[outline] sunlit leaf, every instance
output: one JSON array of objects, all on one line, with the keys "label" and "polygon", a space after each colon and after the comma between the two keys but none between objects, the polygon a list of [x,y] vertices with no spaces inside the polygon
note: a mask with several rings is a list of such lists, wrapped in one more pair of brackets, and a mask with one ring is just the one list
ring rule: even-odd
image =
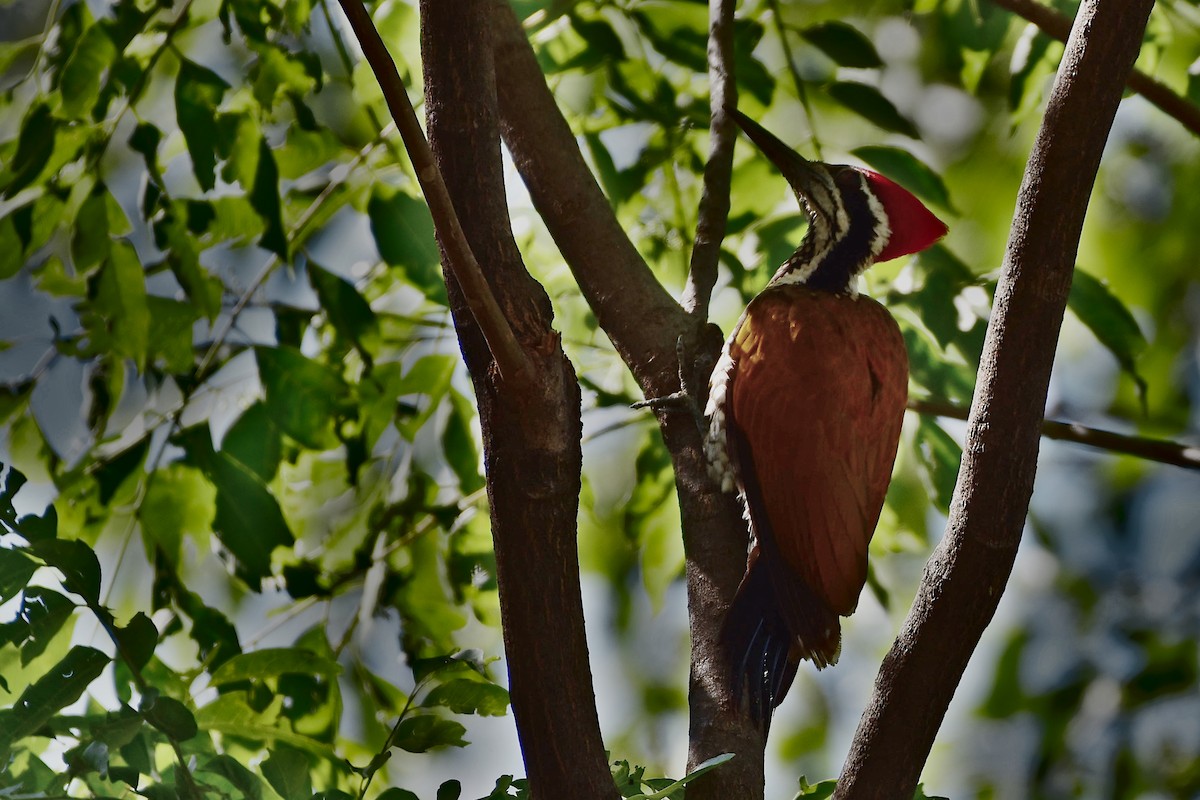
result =
[{"label": "sunlit leaf", "polygon": [[336,675],[342,670],[337,663],[323,658],[306,649],[296,648],[267,648],[235,656],[223,664],[211,677],[211,684],[218,685],[246,680],[259,680],[276,677],[285,673]]},{"label": "sunlit leaf", "polygon": [[70,117],[77,118],[89,112],[99,96],[101,82],[117,54],[117,49],[102,25],[92,25],[87,29],[74,48],[63,70],[59,87],[63,97],[63,112]]},{"label": "sunlit leaf", "polygon": [[100,674],[110,660],[103,652],[90,647],[76,646],[58,663],[24,691],[12,708],[0,711],[0,760],[6,761],[13,743],[35,733],[59,711],[79,699],[84,691]]},{"label": "sunlit leaf", "polygon": [[271,755],[261,764],[262,774],[274,790],[285,800],[309,800],[312,794],[312,787],[309,763],[307,758],[302,752],[283,745],[279,745],[272,749]]},{"label": "sunlit leaf", "polygon": [[427,707],[444,706],[456,713],[465,714],[477,714],[483,716],[501,716],[506,713],[509,702],[508,692],[502,687],[491,683],[465,678],[461,678],[445,682],[431,690],[422,704]]}]

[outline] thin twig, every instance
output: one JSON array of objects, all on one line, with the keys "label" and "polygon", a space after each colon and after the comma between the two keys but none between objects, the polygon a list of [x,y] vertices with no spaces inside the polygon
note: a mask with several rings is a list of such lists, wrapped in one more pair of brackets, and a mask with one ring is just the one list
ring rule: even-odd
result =
[{"label": "thin twig", "polygon": [[683,301],[684,308],[702,322],[707,319],[709,302],[717,277],[721,244],[727,227],[734,146],[736,139],[736,128],[727,110],[737,107],[737,93],[734,69],[734,0],[710,0],[709,13],[708,65],[711,114],[710,129],[711,149],[704,173],[704,187],[699,210],[697,228]]},{"label": "thin twig", "polygon": [[[1050,420],[1042,420],[1042,436],[1052,439],[1071,442],[1188,469],[1200,470],[1200,446],[1180,444],[1172,441],[1127,435],[1074,423]],[[909,399],[908,408],[918,413],[967,421],[970,409],[944,401],[931,399]]]},{"label": "thin twig", "polygon": [[361,0],[338,0],[377,79],[413,164],[414,169],[448,256],[448,265],[463,290],[468,306],[486,341],[501,375],[510,380],[519,380],[529,374],[529,362],[491,290],[463,232],[446,187],[395,64]]},{"label": "thin twig", "polygon": [[[1161,82],[1136,68],[1128,77],[1126,85],[1195,134],[1200,135],[1200,108],[1183,97]],[[994,4],[1010,11],[1034,25],[1047,35],[1061,42],[1066,42],[1070,33],[1072,22],[1069,17],[1034,0],[991,0]]]},{"label": "thin twig", "polygon": [[771,10],[773,22],[783,50],[788,69],[794,83],[798,98],[804,110],[809,129],[810,137],[817,160],[823,160],[819,138],[815,126],[815,119],[808,96],[805,82],[798,69],[782,18],[780,7],[778,0],[768,0],[768,4]]}]

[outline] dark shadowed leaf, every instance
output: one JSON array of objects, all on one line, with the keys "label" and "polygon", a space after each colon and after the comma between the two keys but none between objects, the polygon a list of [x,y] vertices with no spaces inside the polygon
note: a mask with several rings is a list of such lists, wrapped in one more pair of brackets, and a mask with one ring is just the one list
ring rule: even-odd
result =
[{"label": "dark shadowed leaf", "polygon": [[187,59],[182,58],[175,86],[176,117],[192,160],[194,173],[202,189],[211,190],[215,184],[216,148],[217,141],[216,110],[229,86],[223,79],[214,72]]},{"label": "dark shadowed leaf", "polygon": [[79,595],[91,604],[98,604],[101,574],[99,562],[92,548],[81,540],[40,539],[31,543],[29,550],[47,564],[59,570],[64,576],[64,586],[69,591]]},{"label": "dark shadowed leaf", "polygon": [[265,404],[258,402],[248,407],[226,433],[221,442],[221,450],[236,459],[256,473],[265,482],[269,482],[276,475],[282,454],[282,444],[280,432]]},{"label": "dark shadowed leaf", "polygon": [[380,794],[378,800],[420,800],[419,796],[408,790],[395,787],[390,787]]},{"label": "dark shadowed leaf", "polygon": [[459,800],[462,790],[461,783],[456,780],[449,780],[442,783],[437,790],[436,800]]},{"label": "dark shadowed leaf", "polygon": [[874,87],[866,84],[854,82],[835,82],[826,87],[827,92],[836,102],[885,130],[914,138],[919,138],[919,133],[911,122],[899,113],[895,106]]},{"label": "dark shadowed leaf", "polygon": [[127,660],[130,667],[134,670],[140,670],[150,660],[158,643],[158,631],[154,624],[145,613],[139,611],[129,622],[125,627],[116,629],[116,635],[120,648],[120,655]]},{"label": "dark shadowed leaf", "polygon": [[5,181],[4,194],[8,198],[33,182],[41,175],[55,149],[57,123],[47,105],[43,103],[33,107],[24,120],[18,142],[17,149],[12,161],[0,175],[0,181]]},{"label": "dark shadowed leaf", "polygon": [[285,800],[308,800],[312,794],[310,767],[307,757],[299,750],[283,745],[277,745],[261,766],[263,776],[275,791]]},{"label": "dark shadowed leaf", "polygon": [[277,426],[284,432],[305,446],[314,449],[326,449],[335,445],[334,426],[337,418],[345,416],[353,410],[350,389],[342,377],[328,367],[306,357],[298,350],[287,347],[258,347],[254,349],[259,372],[266,394],[266,406]]},{"label": "dark shadowed leaf", "polygon": [[42,653],[58,633],[77,607],[75,603],[55,591],[42,587],[29,587],[24,594],[19,615],[11,624],[24,626],[23,642],[13,639],[13,643],[21,646],[21,665],[26,665]]},{"label": "dark shadowed leaf", "polygon": [[237,791],[239,797],[245,800],[262,800],[262,782],[260,778],[231,756],[227,754],[221,754],[204,763],[197,771],[202,774],[206,773],[220,776],[230,783]]},{"label": "dark shadowed leaf", "polygon": [[258,586],[271,572],[271,554],[277,546],[289,546],[295,541],[277,502],[259,476],[235,459],[222,452],[213,452],[207,426],[185,430],[179,434],[179,440],[193,462],[200,468],[215,487],[217,493],[214,531],[237,561],[237,574],[253,586]]},{"label": "dark shadowed leaf", "polygon": [[368,204],[368,213],[379,254],[388,265],[403,267],[407,278],[431,299],[440,303],[446,303],[445,287],[439,266],[440,258],[434,235],[433,221],[427,206],[421,201],[401,191],[377,185]]},{"label": "dark shadowed leaf", "polygon": [[1113,294],[1106,284],[1076,266],[1068,300],[1069,307],[1075,315],[1115,357],[1123,370],[1135,381],[1140,399],[1145,406],[1147,385],[1137,368],[1137,358],[1146,348],[1147,342],[1132,314],[1120,299]]},{"label": "dark shadowed leaf", "polygon": [[942,178],[931,168],[907,151],[900,148],[883,146],[863,146],[850,152],[881,173],[904,186],[920,198],[956,213]]},{"label": "dark shadowed leaf", "polygon": [[884,66],[870,39],[865,35],[850,25],[839,21],[829,21],[801,29],[800,35],[823,52],[839,66],[853,68],[876,68]]},{"label": "dark shadowed leaf", "polygon": [[464,726],[456,722],[442,719],[434,715],[422,714],[405,718],[399,725],[394,740],[395,746],[412,753],[421,753],[432,749],[449,746],[460,747],[466,746],[467,742],[462,738],[466,731]]},{"label": "dark shadowed leaf", "polygon": [[185,741],[195,736],[198,731],[196,719],[190,710],[178,700],[160,694],[155,690],[151,690],[143,699],[140,711],[145,720],[174,740]]},{"label": "dark shadowed leaf", "polygon": [[288,260],[288,245],[282,219],[278,169],[271,149],[265,138],[260,139],[259,154],[253,188],[249,195],[250,203],[263,220],[265,229],[259,241],[260,246],[276,254],[282,260]]},{"label": "dark shadowed leaf", "polygon": [[350,282],[310,262],[308,269],[310,280],[330,323],[338,334],[360,351],[369,364],[379,346],[379,326],[375,315],[369,304]]},{"label": "dark shadowed leaf", "polygon": [[38,567],[37,563],[18,549],[0,549],[0,605],[6,602],[24,589],[33,573]]}]

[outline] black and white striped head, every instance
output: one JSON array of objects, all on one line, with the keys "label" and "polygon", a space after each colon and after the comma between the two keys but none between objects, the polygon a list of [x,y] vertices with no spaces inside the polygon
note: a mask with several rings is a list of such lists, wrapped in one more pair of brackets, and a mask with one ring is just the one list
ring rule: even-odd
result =
[{"label": "black and white striped head", "polygon": [[799,248],[779,269],[769,285],[796,283],[827,291],[843,293],[852,291],[856,277],[872,264],[924,250],[944,236],[948,228],[910,192],[880,174],[864,168],[808,161],[764,128],[736,110],[732,114],[742,129],[785,177],[810,218],[809,230]]}]

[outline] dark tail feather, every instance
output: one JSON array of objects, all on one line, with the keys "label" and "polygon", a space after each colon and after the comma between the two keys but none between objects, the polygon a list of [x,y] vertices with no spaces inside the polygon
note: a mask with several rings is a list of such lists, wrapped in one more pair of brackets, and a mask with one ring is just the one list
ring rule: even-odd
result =
[{"label": "dark tail feather", "polygon": [[[773,709],[780,704],[793,682],[800,659],[808,658],[820,668],[836,661],[840,638],[840,625],[836,614],[825,608],[798,576],[774,574],[762,559],[752,558],[724,624],[721,636],[722,646],[732,670],[734,704],[736,708],[746,707],[752,719],[761,726],[765,737],[769,729]],[[781,591],[776,585],[781,579],[789,582]]]}]

